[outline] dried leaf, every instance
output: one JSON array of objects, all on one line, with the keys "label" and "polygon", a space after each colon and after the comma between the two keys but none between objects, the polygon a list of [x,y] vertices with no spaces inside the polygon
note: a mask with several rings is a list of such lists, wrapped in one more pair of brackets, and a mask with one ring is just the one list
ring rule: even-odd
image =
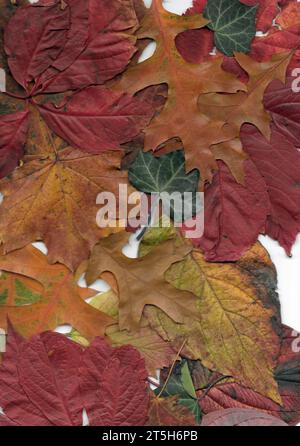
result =
[{"label": "dried leaf", "polygon": [[226,409],[228,410],[223,410],[212,413],[204,417],[201,426],[211,426],[209,427],[218,426],[260,426],[287,426],[287,424],[282,421],[267,414],[253,410],[247,409]]},{"label": "dried leaf", "polygon": [[193,415],[187,408],[183,406],[178,404],[176,396],[175,397],[163,398],[152,398],[151,400],[149,412],[148,417],[149,417],[146,425],[151,426],[191,426],[195,425],[195,420]]},{"label": "dried leaf", "polygon": [[[31,245],[23,249],[15,251],[0,258],[0,269],[6,274],[0,278],[5,279],[1,286],[1,294],[11,296],[9,301],[1,302],[0,309],[0,326],[5,328],[8,316],[21,335],[28,337],[46,330],[55,329],[58,325],[70,324],[87,338],[91,339],[98,335],[103,336],[106,327],[115,321],[105,314],[93,308],[88,304],[84,302],[83,297],[87,298],[94,294],[93,290],[86,290],[79,288],[73,275],[65,266],[59,264],[51,265],[47,262],[47,257]],[[38,299],[32,299],[32,292],[28,292],[28,287],[34,281],[38,283],[34,286],[41,292],[41,285],[43,289],[41,297]],[[19,284],[14,284],[17,279]],[[33,300],[36,302],[29,305]]]}]

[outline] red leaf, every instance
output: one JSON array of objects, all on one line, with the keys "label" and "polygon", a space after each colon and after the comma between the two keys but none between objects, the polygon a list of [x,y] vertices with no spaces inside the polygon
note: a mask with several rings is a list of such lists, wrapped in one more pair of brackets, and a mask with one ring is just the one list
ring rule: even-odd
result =
[{"label": "red leaf", "polygon": [[146,385],[147,373],[145,369],[144,362],[137,351],[133,348],[129,346],[114,349],[108,345],[105,341],[98,338],[94,342],[89,349],[84,352],[83,361],[84,366],[81,371],[84,406],[86,408],[91,425],[114,426],[144,425],[147,419],[149,400]]},{"label": "red leaf", "polygon": [[[124,70],[136,50],[135,45],[136,38],[124,32],[137,26],[137,19],[132,3],[119,0],[93,0],[78,2],[73,0],[70,5],[72,13],[76,12],[76,22],[71,23],[71,32],[82,29],[82,36],[76,46],[81,49],[79,54],[70,43],[66,45],[62,53],[53,64],[52,69],[45,72],[40,81],[39,89],[45,92],[63,92],[67,90],[83,88],[92,84],[99,85],[112,78]],[[86,17],[89,13],[89,22],[87,23]]]},{"label": "red leaf", "polygon": [[82,412],[85,407],[91,425],[143,425],[147,419],[149,396],[146,384],[147,374],[143,360],[137,350],[132,347],[111,348],[104,339],[96,338],[93,344],[83,352],[80,346],[61,334],[46,332],[34,337],[28,342],[23,339],[9,326],[7,350],[0,368],[0,405],[3,409],[5,415],[0,417],[0,425],[45,426],[76,426],[82,424]]},{"label": "red leaf", "polygon": [[256,37],[252,43],[250,56],[256,60],[262,62],[268,60],[275,54],[291,51],[292,49],[296,49],[300,43],[300,25],[296,25],[283,30],[279,30],[276,28],[272,28],[269,32],[267,36],[263,37]]},{"label": "red leaf", "polygon": [[248,409],[227,409],[211,413],[205,416],[204,417],[201,426],[243,426],[288,426],[287,424],[280,420],[262,412],[257,411]]},{"label": "red leaf", "polygon": [[[275,129],[273,129],[270,143],[266,140],[254,126],[250,125],[243,125],[241,133],[241,139],[243,144],[243,148],[250,157],[264,181],[268,190],[269,200],[271,204],[270,216],[268,218],[266,228],[266,233],[279,242],[285,249],[289,255],[297,234],[300,230],[300,216],[299,212],[300,200],[300,159],[299,154],[294,145],[287,141],[285,137]],[[266,201],[266,207],[269,203]]]},{"label": "red leaf", "polygon": [[194,0],[193,2],[193,6],[186,11],[186,15],[190,15],[198,13],[199,14],[203,13],[204,10],[207,3],[207,0]]},{"label": "red leaf", "polygon": [[18,112],[11,114],[0,116],[0,133],[1,137],[0,144],[0,178],[4,177],[11,173],[18,165],[19,162],[23,155],[23,150],[26,140],[28,128],[28,111],[23,112]]},{"label": "red leaf", "polygon": [[213,50],[214,46],[214,36],[212,31],[208,29],[205,28],[197,30],[188,30],[177,35],[176,38],[176,45],[179,52],[186,61],[190,63],[200,63],[209,57],[209,53]]},{"label": "red leaf", "polygon": [[147,125],[152,117],[154,111],[152,106],[147,103],[143,103],[136,98],[124,93],[116,93],[109,90],[104,87],[90,87],[75,94],[71,97],[63,108],[58,108],[51,104],[38,107],[42,116],[51,129],[58,135],[64,139],[74,147],[78,148],[91,153],[99,153],[102,151],[120,149],[120,144],[130,141]]},{"label": "red leaf", "polygon": [[197,242],[198,246],[204,250],[207,260],[212,261],[234,261],[239,259],[252,245],[256,241],[258,233],[263,229],[268,211],[268,197],[266,187],[264,181],[261,177],[251,161],[245,161],[245,186],[238,184],[225,164],[219,161],[219,170],[215,175],[211,184],[207,186],[205,193],[205,229],[204,236]]},{"label": "red leaf", "polygon": [[273,21],[277,15],[280,10],[278,6],[279,0],[241,0],[241,2],[249,6],[254,6],[258,5],[257,18],[256,26],[258,31],[267,32],[272,25]]},{"label": "red leaf", "polygon": [[292,84],[296,77],[288,77],[286,80],[286,84],[284,85],[279,81],[274,81],[271,83],[266,91],[264,98],[264,105],[267,111],[271,112],[273,121],[277,130],[289,140],[293,144],[297,147],[299,145],[300,135],[300,116],[299,112],[300,102],[300,92],[297,93],[292,90]]},{"label": "red leaf", "polygon": [[[28,91],[30,88],[29,84],[32,82],[49,67],[60,52],[67,38],[67,34],[69,26],[69,8],[61,9],[59,0],[51,2],[51,6],[35,5],[29,5],[18,9],[9,22],[5,30],[5,50],[7,54],[9,67],[15,79],[21,85]],[[16,29],[18,34],[16,39]]]}]

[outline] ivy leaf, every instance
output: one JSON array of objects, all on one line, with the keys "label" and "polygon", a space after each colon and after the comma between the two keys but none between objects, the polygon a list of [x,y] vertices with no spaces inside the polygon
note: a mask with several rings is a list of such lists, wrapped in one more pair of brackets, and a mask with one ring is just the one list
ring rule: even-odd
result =
[{"label": "ivy leaf", "polygon": [[[171,376],[168,380],[164,389],[161,387],[155,390],[156,395],[160,395],[162,397],[169,397],[176,396],[178,399],[178,403],[188,408],[194,415],[197,423],[200,423],[201,419],[201,411],[198,403],[197,396],[190,373],[187,361],[183,360],[181,363],[176,366]],[[162,388],[163,390],[162,394],[161,392]]]},{"label": "ivy leaf", "polygon": [[228,56],[233,56],[235,52],[241,52],[246,53],[250,51],[250,46],[256,32],[255,19],[257,7],[249,7],[243,4],[238,0],[208,0],[206,7],[203,14],[210,22],[207,26],[215,32],[214,39],[218,49]]},{"label": "ivy leaf", "polygon": [[[186,220],[195,215],[200,209],[201,204],[197,199],[196,193],[198,189],[199,173],[196,169],[187,175],[185,169],[185,157],[184,152],[180,150],[162,156],[157,158],[151,153],[140,152],[135,160],[130,167],[128,172],[129,180],[134,187],[140,191],[148,194],[153,193],[160,194],[164,192],[170,194],[179,192],[184,202],[184,207],[177,208],[175,201],[162,198],[163,207],[167,210],[170,205],[171,217],[176,221],[182,221],[183,213]],[[191,193],[186,199],[183,194],[188,191]]]}]

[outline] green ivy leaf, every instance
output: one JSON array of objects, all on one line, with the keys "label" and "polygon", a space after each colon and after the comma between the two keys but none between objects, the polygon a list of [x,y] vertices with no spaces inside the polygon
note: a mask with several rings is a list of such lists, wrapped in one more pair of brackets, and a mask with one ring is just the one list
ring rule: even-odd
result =
[{"label": "green ivy leaf", "polygon": [[[197,423],[200,423],[202,416],[200,407],[198,403],[197,397],[190,372],[187,361],[183,360],[181,363],[176,365],[171,376],[168,381],[166,386],[161,396],[161,397],[165,397],[178,396],[178,403],[188,408],[194,415]],[[160,394],[162,387],[160,387],[154,391],[156,395]]]},{"label": "green ivy leaf", "polygon": [[233,56],[235,52],[249,53],[252,41],[255,36],[256,30],[255,19],[257,10],[257,6],[251,7],[243,4],[238,0],[208,0],[203,16],[211,21],[207,26],[214,31],[214,38],[216,47],[223,53],[228,56]]},{"label": "green ivy leaf", "polygon": [[[178,193],[183,194],[190,191],[191,196],[184,199],[185,211],[185,219],[187,220],[199,212],[201,205],[196,196],[200,176],[198,170],[194,170],[186,175],[185,166],[185,158],[183,150],[179,150],[162,156],[158,158],[151,153],[140,152],[135,160],[130,167],[128,172],[129,180],[136,189],[147,194],[159,194],[166,192],[169,194]],[[175,221],[182,221],[183,210],[175,207],[173,202],[170,202],[171,218]]]}]

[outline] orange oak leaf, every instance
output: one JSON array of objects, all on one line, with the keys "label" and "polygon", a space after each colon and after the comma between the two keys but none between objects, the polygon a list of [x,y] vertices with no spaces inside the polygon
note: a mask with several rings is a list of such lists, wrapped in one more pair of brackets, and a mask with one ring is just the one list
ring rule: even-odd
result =
[{"label": "orange oak leaf", "polygon": [[144,62],[131,67],[125,72],[115,88],[134,93],[151,85],[168,84],[169,97],[162,112],[156,116],[145,130],[145,150],[155,150],[163,143],[174,137],[180,138],[186,151],[186,163],[187,171],[197,168],[201,171],[202,179],[211,179],[211,171],[217,168],[213,154],[209,149],[209,145],[231,139],[224,135],[222,129],[224,122],[210,120],[205,116],[201,114],[197,107],[198,96],[202,93],[214,92],[233,93],[239,90],[245,90],[245,85],[239,81],[232,75],[224,71],[221,66],[223,61],[222,57],[200,64],[192,64],[185,61],[177,51],[175,39],[178,34],[186,30],[201,28],[209,22],[202,15],[180,16],[168,12],[163,8],[161,0],[153,0],[151,8],[144,17],[137,35],[139,39],[152,39],[156,41],[157,45],[156,51],[152,57]]},{"label": "orange oak leaf", "polygon": [[[57,326],[68,323],[81,332],[88,340],[96,336],[103,336],[107,326],[114,322],[112,318],[90,306],[83,300],[96,293],[92,290],[79,288],[76,282],[76,277],[63,264],[49,265],[47,257],[34,247],[30,245],[22,249],[0,257],[0,268],[4,273],[4,284],[0,279],[2,297],[5,292],[9,295],[13,293],[13,302],[0,305],[0,327],[6,327],[8,317],[16,329],[23,336],[28,337],[46,330],[54,330]],[[35,282],[34,293],[40,298],[33,303],[32,295],[33,281]],[[24,304],[27,300],[27,305],[18,305],[18,290]]]},{"label": "orange oak leaf", "polygon": [[127,184],[127,173],[120,170],[120,164],[122,156],[121,152],[107,152],[100,155],[91,155],[85,154],[66,145],[63,140],[53,134],[40,117],[32,112],[28,140],[26,150],[28,154],[24,159],[24,165],[13,172],[12,176],[0,181],[0,190],[4,196],[4,200],[0,210],[0,238],[2,245],[3,253],[21,248],[34,241],[43,240],[49,251],[49,261],[53,263],[58,261],[67,265],[70,269],[75,270],[83,260],[87,259],[93,247],[101,237],[106,234],[107,229],[100,229],[96,223],[97,212],[100,207],[96,203],[97,194],[103,191],[111,191],[118,197],[119,184]]}]

